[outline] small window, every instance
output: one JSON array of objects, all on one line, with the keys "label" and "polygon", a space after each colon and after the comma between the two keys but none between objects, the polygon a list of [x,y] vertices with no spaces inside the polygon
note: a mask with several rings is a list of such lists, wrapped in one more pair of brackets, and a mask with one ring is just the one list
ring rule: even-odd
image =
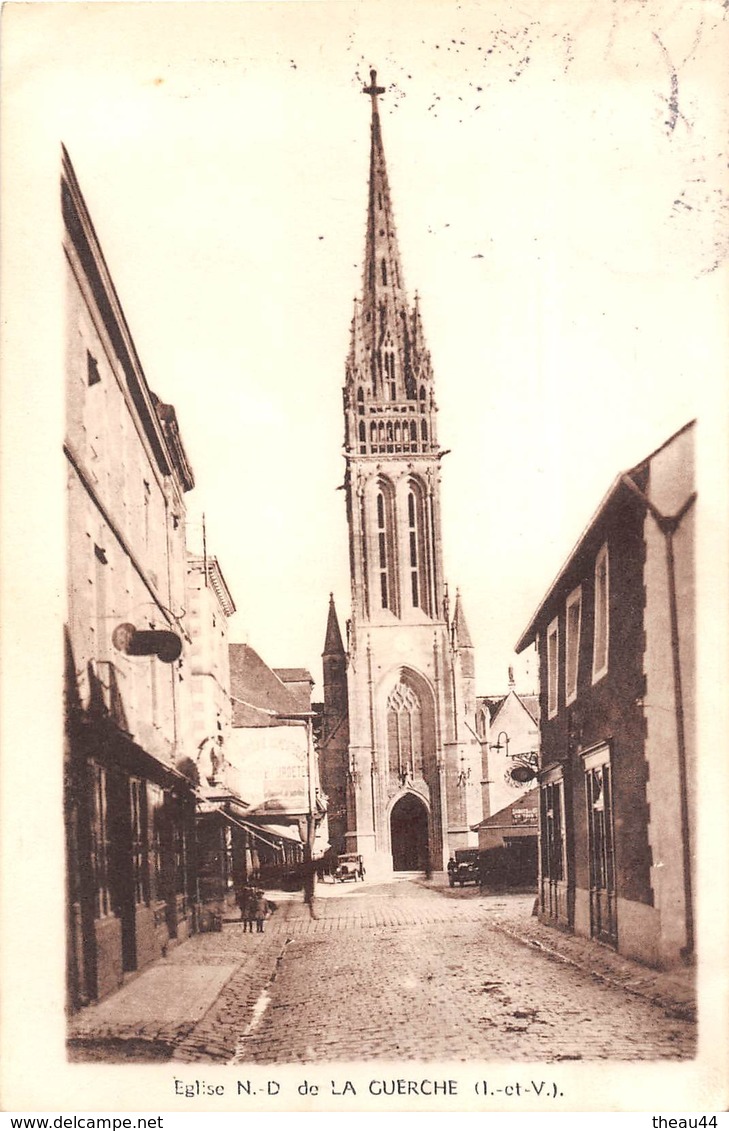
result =
[{"label": "small window", "polygon": [[548,717],[552,718],[557,714],[558,704],[559,651],[559,641],[558,620],[556,617],[549,626],[547,634],[547,667]]},{"label": "small window", "polygon": [[594,616],[593,671],[592,679],[595,683],[606,674],[608,669],[609,643],[609,568],[607,543],[598,552],[595,568]]},{"label": "small window", "polygon": [[87,351],[87,383],[89,387],[91,387],[101,382],[101,376],[99,372],[97,361],[89,351]]},{"label": "small window", "polygon": [[566,662],[566,679],[565,698],[566,704],[572,703],[577,695],[577,689],[581,625],[581,588],[577,587],[568,597],[566,605],[566,642],[565,646]]}]

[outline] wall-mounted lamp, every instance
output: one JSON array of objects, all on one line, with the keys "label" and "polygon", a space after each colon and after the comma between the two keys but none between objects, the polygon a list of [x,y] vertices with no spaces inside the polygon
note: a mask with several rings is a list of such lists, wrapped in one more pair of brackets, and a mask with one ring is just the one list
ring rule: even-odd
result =
[{"label": "wall-mounted lamp", "polygon": [[[489,748],[496,750],[505,750],[507,758],[508,757],[509,745],[509,737],[506,731],[500,731],[498,734],[496,743],[489,743]],[[504,741],[502,744],[502,737]]]},{"label": "wall-mounted lamp", "polygon": [[122,623],[115,628],[112,634],[112,643],[116,649],[127,655],[134,656],[155,656],[165,663],[171,663],[179,659],[182,651],[182,639],[176,633],[166,630],[137,630],[133,624],[127,623]]}]

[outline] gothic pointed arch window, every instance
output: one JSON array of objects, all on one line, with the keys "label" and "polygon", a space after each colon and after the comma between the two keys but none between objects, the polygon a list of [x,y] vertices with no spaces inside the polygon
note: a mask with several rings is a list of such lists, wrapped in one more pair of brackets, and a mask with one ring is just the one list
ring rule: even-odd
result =
[{"label": "gothic pointed arch window", "polygon": [[428,579],[427,558],[427,543],[425,535],[425,496],[421,483],[413,477],[408,484],[407,507],[408,531],[408,570],[410,582],[410,598],[413,608],[422,609],[426,614],[431,615]]},{"label": "gothic pointed arch window", "polygon": [[395,356],[391,340],[388,338],[384,352],[384,362],[386,389],[386,393],[391,401],[397,400],[397,394],[395,374]]},{"label": "gothic pointed arch window", "polygon": [[392,690],[387,701],[388,760],[390,773],[398,777],[403,784],[409,778],[424,775],[422,705],[414,689],[405,683],[399,682]]},{"label": "gothic pointed arch window", "polygon": [[395,543],[394,534],[394,489],[388,480],[382,478],[378,481],[375,501],[377,540],[376,564],[378,579],[377,589],[379,593],[381,608],[389,610],[398,615],[399,596],[396,581]]},{"label": "gothic pointed arch window", "polygon": [[428,431],[427,422],[423,419],[421,422],[421,433],[423,444],[426,444],[428,440]]},{"label": "gothic pointed arch window", "polygon": [[366,427],[364,421],[360,421],[359,428],[360,454],[364,454],[366,445]]}]

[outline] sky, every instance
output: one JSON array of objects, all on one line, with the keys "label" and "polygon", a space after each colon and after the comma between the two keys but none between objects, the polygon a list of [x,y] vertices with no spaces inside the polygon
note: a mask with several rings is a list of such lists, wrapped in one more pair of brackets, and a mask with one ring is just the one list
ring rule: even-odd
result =
[{"label": "sky", "polygon": [[524,692],[536,688],[534,657],[513,658],[514,644],[617,473],[637,463],[689,420],[698,416],[706,452],[725,427],[726,301],[729,218],[726,66],[729,15],[723,3],[650,0],[613,2],[360,3],[8,4],[4,9],[6,150],[66,144],[151,388],[175,407],[197,485],[188,498],[190,548],[199,551],[204,513],[208,552],[217,556],[238,610],[230,623],[231,640],[248,641],[272,667],[307,666],[319,685],[329,591],[334,593],[342,625],[349,613],[341,390],[354,299],[362,288],[371,101],[360,92],[374,66],[382,87],[381,120],[406,288],[418,292],[440,408],[444,558],[450,590],[460,589],[476,650],[477,692],[504,693],[510,663]]}]

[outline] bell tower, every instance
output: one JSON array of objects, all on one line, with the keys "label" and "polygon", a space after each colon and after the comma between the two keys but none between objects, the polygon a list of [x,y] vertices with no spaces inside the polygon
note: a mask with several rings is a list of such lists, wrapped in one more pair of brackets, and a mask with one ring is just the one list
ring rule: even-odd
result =
[{"label": "bell tower", "polygon": [[[481,753],[474,731],[473,649],[459,598],[452,622],[443,578],[440,496],[441,457],[437,434],[437,413],[431,359],[425,343],[418,300],[407,303],[383,147],[378,98],[385,93],[372,70],[370,84],[364,91],[371,99],[371,144],[363,288],[354,308],[344,390],[346,489],[352,596],[346,663],[348,747],[338,789],[346,779],[346,831],[338,851],[361,851],[370,872],[441,870],[452,849],[477,843],[471,827],[481,819]],[[323,763],[332,762],[325,749]]]}]

